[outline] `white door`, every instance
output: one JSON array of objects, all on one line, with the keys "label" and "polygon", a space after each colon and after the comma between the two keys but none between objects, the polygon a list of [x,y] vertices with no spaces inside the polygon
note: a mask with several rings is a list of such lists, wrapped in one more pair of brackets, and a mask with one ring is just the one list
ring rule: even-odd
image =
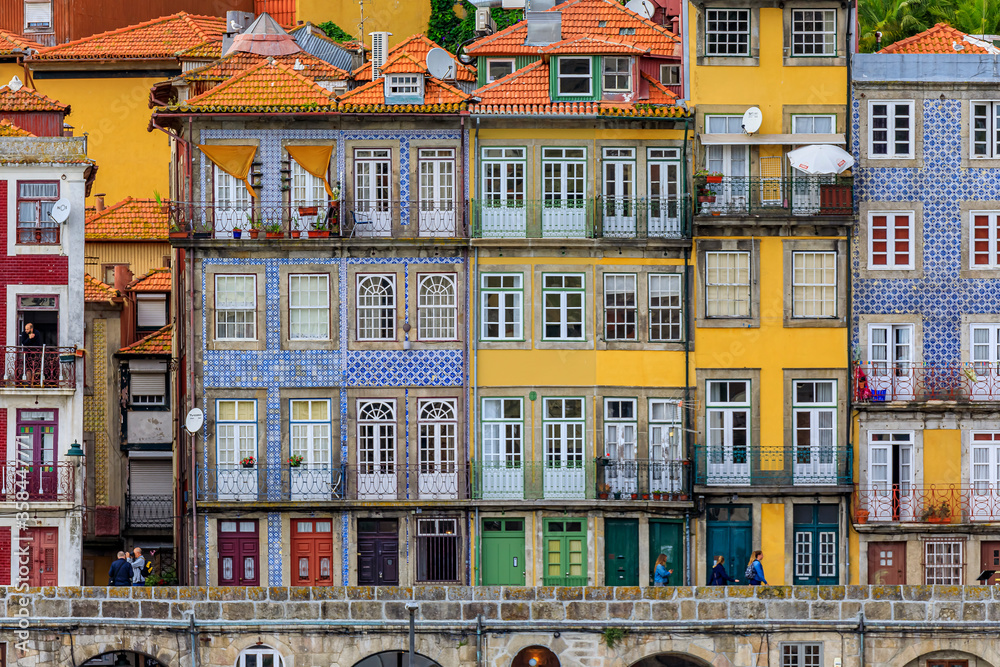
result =
[{"label": "white door", "polygon": [[681,232],[679,175],[680,171],[676,149],[649,149],[647,166],[648,176],[648,209],[647,232],[649,237],[657,238],[679,236]]},{"label": "white door", "polygon": [[458,499],[457,442],[457,408],[454,400],[426,400],[419,403],[418,410],[419,449],[419,473],[418,480],[419,498],[424,499]]},{"label": "white door", "polygon": [[649,400],[649,483],[651,492],[678,494],[682,491],[682,473],[681,438],[682,426],[679,414],[679,406],[675,401]]},{"label": "white door", "polygon": [[355,197],[352,210],[354,228],[352,234],[357,236],[389,237],[392,231],[391,181],[391,170],[390,151],[381,149],[355,150]]},{"label": "white door", "polygon": [[358,401],[358,499],[395,499],[397,495],[397,481],[395,460],[396,430],[395,401]]},{"label": "white door", "polygon": [[795,485],[831,485],[837,483],[836,438],[836,380],[804,380],[793,382],[793,421],[794,425],[793,480]]},{"label": "white door", "polygon": [[[244,183],[220,169],[215,168],[214,206],[213,211],[214,221],[214,238],[232,238],[232,232],[235,227],[244,230],[249,229],[253,208],[252,199]],[[280,222],[280,210],[266,212],[272,219],[263,222]],[[205,224],[212,224],[213,220],[206,220]],[[196,220],[196,228],[202,221]]]},{"label": "white door", "polygon": [[710,410],[708,414],[708,452],[707,475],[709,484],[726,485],[750,485],[749,434],[748,412],[744,410]]},{"label": "white door", "polygon": [[[255,401],[217,401],[216,443],[217,447],[217,495],[219,500],[239,500],[254,501],[258,499],[258,475],[256,405]],[[244,466],[243,461],[247,461],[248,465]]]},{"label": "white door", "polygon": [[519,500],[524,498],[524,467],[522,455],[522,430],[523,424],[521,399],[505,398],[489,398],[483,400],[483,460],[481,478],[482,499],[515,499]]},{"label": "white door", "polygon": [[604,152],[603,171],[603,192],[602,207],[603,227],[602,232],[605,237],[616,237],[633,238],[636,233],[636,210],[634,174],[635,170],[634,148],[605,148]]},{"label": "white door", "polygon": [[499,237],[524,238],[526,234],[527,214],[527,203],[525,199],[525,148],[483,148],[483,183],[482,198],[479,216],[479,235],[484,238]]},{"label": "white door", "polygon": [[971,468],[970,480],[972,484],[970,503],[970,512],[972,520],[993,521],[1000,519],[1000,469],[1000,433],[985,433],[973,432],[970,452]]},{"label": "white door", "polygon": [[[309,173],[293,159],[289,158],[291,174],[291,228],[305,232],[312,229],[317,222],[326,222],[327,210],[327,194],[323,180],[316,177]],[[306,212],[314,206],[316,214]]]},{"label": "white door", "polygon": [[[706,168],[710,171],[724,174],[723,182],[718,184],[708,184],[707,188],[715,194],[716,200],[714,204],[707,204],[702,210],[717,210],[735,213],[749,212],[750,181],[749,176],[749,147],[745,145],[708,145]],[[735,134],[742,135],[742,116],[706,116],[707,132],[713,134]]]},{"label": "white door", "polygon": [[586,180],[586,149],[567,149],[542,148],[543,158],[542,167],[543,173],[542,236],[548,238],[582,238],[587,236]]},{"label": "white door", "polygon": [[331,466],[330,400],[291,400],[290,405],[290,455],[293,461],[302,460],[298,465],[289,464],[291,500],[333,500],[336,483],[335,474]]},{"label": "white door", "polygon": [[419,204],[419,235],[424,237],[433,236],[454,236],[456,225],[455,196],[455,149],[420,149],[418,160],[418,167],[420,183]]},{"label": "white door", "polygon": [[869,325],[869,355],[871,375],[868,382],[875,400],[912,400],[915,395],[915,369],[913,363],[913,325]]},{"label": "white door", "polygon": [[544,399],[545,420],[544,427],[545,465],[543,480],[545,499],[555,498],[562,499],[570,498],[583,499],[585,495],[584,438],[583,403],[582,399]]},{"label": "white door", "polygon": [[620,493],[624,497],[638,492],[638,477],[636,447],[636,421],[636,403],[634,399],[605,399],[605,452],[608,462],[604,470],[605,482],[610,488],[610,493]]},{"label": "white door", "polygon": [[1000,325],[973,325],[970,330],[972,346],[971,353],[972,371],[966,368],[963,376],[958,378],[960,382],[968,388],[970,397],[974,400],[996,400],[1000,395]]},{"label": "white door", "polygon": [[913,519],[917,504],[912,483],[913,475],[911,435],[907,433],[872,433],[870,437],[868,456],[868,489],[864,492],[870,521],[904,521]]}]

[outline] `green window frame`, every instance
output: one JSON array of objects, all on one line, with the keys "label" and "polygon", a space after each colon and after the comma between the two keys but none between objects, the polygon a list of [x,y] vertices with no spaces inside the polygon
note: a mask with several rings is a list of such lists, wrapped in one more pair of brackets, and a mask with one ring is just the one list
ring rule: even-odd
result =
[{"label": "green window frame", "polygon": [[542,339],[546,341],[582,341],[586,339],[586,273],[543,273],[542,280],[543,313],[542,322],[543,334]]}]

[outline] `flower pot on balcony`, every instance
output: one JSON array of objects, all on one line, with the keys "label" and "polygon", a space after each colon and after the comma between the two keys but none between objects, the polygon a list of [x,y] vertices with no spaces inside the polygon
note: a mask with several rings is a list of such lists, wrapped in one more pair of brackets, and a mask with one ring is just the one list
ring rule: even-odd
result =
[{"label": "flower pot on balcony", "polygon": [[605,492],[599,492],[598,494],[598,498],[604,500],[608,499],[609,495],[609,493]]},{"label": "flower pot on balcony", "polygon": [[284,232],[265,232],[265,238],[270,239],[280,239],[284,237]]},{"label": "flower pot on balcony", "polygon": [[300,238],[301,234],[301,230],[294,229],[292,230],[291,230],[290,234],[292,239]]},{"label": "flower pot on balcony", "polygon": [[620,492],[614,492],[613,494],[613,498],[616,500],[621,500],[622,496],[622,493]]},{"label": "flower pot on balcony", "polygon": [[330,238],[330,230],[308,230],[308,238]]},{"label": "flower pot on balcony", "polygon": [[234,229],[232,233],[234,239],[241,239],[242,231],[243,230],[238,229]]},{"label": "flower pot on balcony", "polygon": [[260,231],[261,230],[252,228],[248,231],[251,239],[257,239],[260,233]]},{"label": "flower pot on balcony", "polygon": [[241,466],[245,469],[250,469],[254,468],[255,464],[251,463],[245,463]]},{"label": "flower pot on balcony", "polygon": [[184,239],[188,238],[189,234],[189,230],[182,230],[178,231],[169,231],[168,235],[170,239]]},{"label": "flower pot on balcony", "polygon": [[638,500],[639,496],[639,494],[637,493],[632,493],[631,495],[631,499],[634,500]]},{"label": "flower pot on balcony", "polygon": [[647,501],[650,499],[650,494],[648,493],[643,493],[642,496],[642,500]]},{"label": "flower pot on balcony", "polygon": [[312,216],[317,215],[318,211],[318,206],[299,206],[297,210],[300,216]]},{"label": "flower pot on balcony", "polygon": [[698,196],[698,203],[716,203],[716,196]]},{"label": "flower pot on balcony", "polygon": [[938,516],[930,516],[925,519],[926,522],[933,524],[946,524],[951,523],[951,517],[949,516],[944,517]]},{"label": "flower pot on balcony", "polygon": [[721,183],[723,178],[722,176],[707,176],[706,178],[706,182],[709,183]]},{"label": "flower pot on balcony", "polygon": [[658,492],[654,492],[652,495],[653,500],[656,501],[660,501],[662,498],[662,493]]},{"label": "flower pot on balcony", "polygon": [[866,524],[868,520],[869,514],[869,510],[862,510],[860,509],[855,511],[855,523],[860,524]]},{"label": "flower pot on balcony", "polygon": [[687,501],[688,499],[688,495],[686,494],[680,494],[679,500],[682,501]]},{"label": "flower pot on balcony", "polygon": [[210,239],[212,236],[212,231],[193,231],[193,239]]}]

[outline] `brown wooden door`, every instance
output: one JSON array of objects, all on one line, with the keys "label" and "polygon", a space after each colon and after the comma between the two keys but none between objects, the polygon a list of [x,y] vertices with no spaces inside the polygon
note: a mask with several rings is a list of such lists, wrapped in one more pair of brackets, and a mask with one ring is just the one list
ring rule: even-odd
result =
[{"label": "brown wooden door", "polygon": [[291,552],[293,556],[291,565],[292,573],[292,585],[299,586],[332,586],[332,562],[333,558],[332,539],[332,521],[328,519],[292,520]]},{"label": "brown wooden door", "polygon": [[28,583],[31,587],[58,586],[58,528],[31,528],[26,530],[26,535],[21,538],[23,547],[26,538],[30,564]]},{"label": "brown wooden door", "polygon": [[398,585],[398,526],[396,520],[359,520],[357,534],[358,564],[358,585]]},{"label": "brown wooden door", "polygon": [[219,581],[219,586],[259,586],[259,537],[257,520],[219,520],[218,525]]},{"label": "brown wooden door", "polygon": [[906,585],[905,542],[874,542],[868,544],[868,585]]},{"label": "brown wooden door", "polygon": [[1000,541],[985,541],[981,543],[981,557],[980,572],[986,570],[993,570],[999,573],[994,575],[986,582],[989,585],[1000,583]]}]

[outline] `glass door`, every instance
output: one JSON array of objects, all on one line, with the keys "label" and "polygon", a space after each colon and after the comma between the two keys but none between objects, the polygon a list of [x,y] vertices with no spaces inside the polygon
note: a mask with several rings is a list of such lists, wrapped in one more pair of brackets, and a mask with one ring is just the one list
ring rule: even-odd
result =
[{"label": "glass door", "polygon": [[389,237],[392,231],[391,182],[391,152],[387,149],[357,149],[355,153],[355,186],[354,190],[355,198],[352,212],[354,217],[353,236]]},{"label": "glass door", "polygon": [[636,235],[635,178],[635,148],[603,148],[603,199],[602,204],[603,226],[603,236],[631,238]]},{"label": "glass door", "polygon": [[455,194],[455,149],[420,149],[418,155],[418,167],[420,183],[419,216],[419,235],[424,237],[433,236],[454,236],[456,227]]},{"label": "glass door", "polygon": [[542,236],[549,238],[581,238],[587,236],[586,181],[586,148],[542,148],[543,190]]},{"label": "glass door", "polygon": [[525,238],[526,234],[527,214],[525,198],[525,160],[526,150],[522,148],[491,148],[483,148],[482,159],[483,187],[478,234],[485,238],[496,237]]},{"label": "glass door", "polygon": [[680,201],[680,173],[679,150],[670,148],[649,148],[647,153],[648,203],[647,233],[649,237],[658,238],[677,236],[681,234]]}]

